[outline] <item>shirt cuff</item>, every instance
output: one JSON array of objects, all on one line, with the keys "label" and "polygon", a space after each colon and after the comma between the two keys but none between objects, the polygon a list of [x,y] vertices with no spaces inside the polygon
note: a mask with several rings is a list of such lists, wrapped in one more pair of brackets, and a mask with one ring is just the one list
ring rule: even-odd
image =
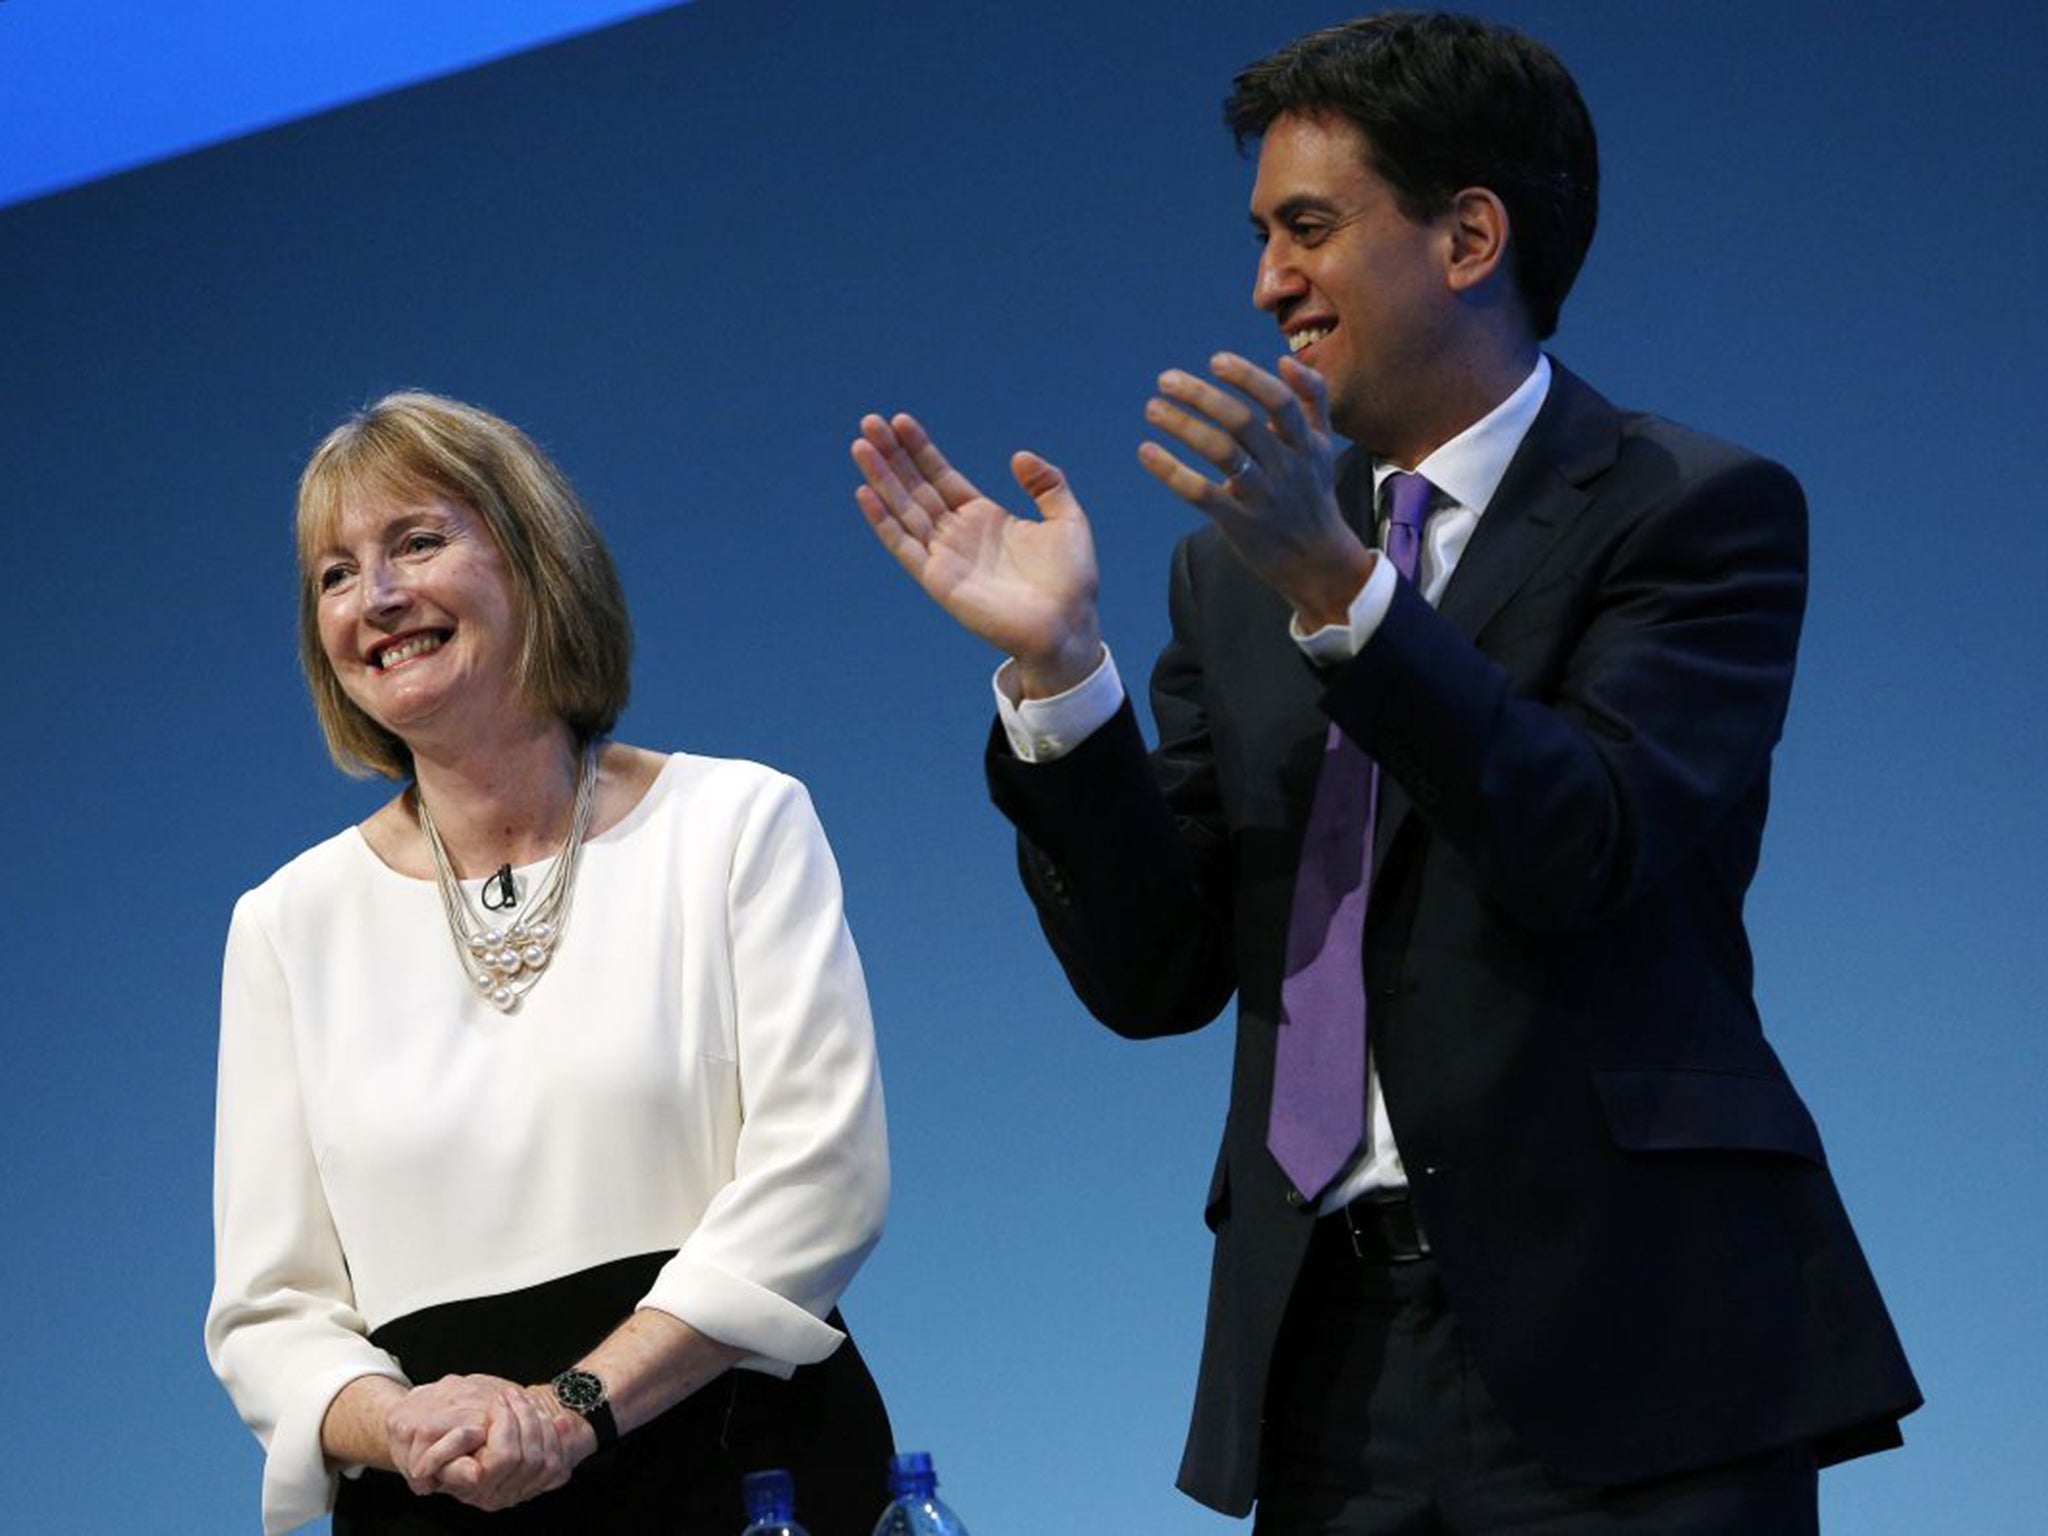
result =
[{"label": "shirt cuff", "polygon": [[334,1400],[349,1383],[367,1375],[383,1375],[409,1388],[411,1384],[395,1369],[364,1369],[360,1362],[339,1363],[311,1382],[288,1411],[280,1416],[267,1443],[261,1491],[262,1518],[266,1536],[292,1531],[332,1511],[339,1473],[359,1475],[361,1467],[336,1469],[326,1457],[322,1441],[323,1423]]},{"label": "shirt cuff", "polygon": [[719,1342],[749,1352],[737,1365],[786,1379],[797,1366],[815,1364],[830,1355],[846,1336],[794,1302],[762,1286],[681,1253],[666,1265],[641,1304],[665,1312]]},{"label": "shirt cuff", "polygon": [[1371,572],[1350,606],[1345,623],[1328,625],[1311,633],[1303,633],[1297,616],[1289,619],[1289,635],[1306,656],[1319,666],[1335,666],[1354,659],[1372,638],[1390,607],[1399,577],[1390,561],[1376,554]]},{"label": "shirt cuff", "polygon": [[1073,750],[1115,715],[1126,697],[1112,657],[1106,644],[1101,662],[1089,676],[1066,692],[1044,699],[1023,699],[1014,661],[1005,661],[994,675],[993,685],[999,717],[1013,754],[1026,763],[1049,763]]}]

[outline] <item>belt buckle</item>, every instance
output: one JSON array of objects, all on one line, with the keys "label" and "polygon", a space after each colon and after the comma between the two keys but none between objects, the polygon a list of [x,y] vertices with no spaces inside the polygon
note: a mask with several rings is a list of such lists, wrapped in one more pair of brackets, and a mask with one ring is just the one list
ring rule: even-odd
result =
[{"label": "belt buckle", "polygon": [[1343,1208],[1343,1215],[1350,1243],[1356,1259],[1363,1260],[1368,1256],[1360,1240],[1360,1233],[1353,1209],[1354,1202],[1348,1202]]},{"label": "belt buckle", "polygon": [[[1363,1199],[1345,1204],[1343,1210],[1347,1231],[1354,1254],[1358,1259],[1379,1258],[1391,1263],[1411,1263],[1428,1257],[1433,1251],[1409,1197],[1387,1200]],[[1355,1212],[1357,1206],[1373,1206],[1390,1208],[1385,1214],[1391,1215],[1391,1208],[1399,1207],[1406,1212],[1405,1230],[1395,1234],[1384,1219],[1376,1221],[1376,1241],[1370,1254],[1361,1239],[1361,1230]]]}]

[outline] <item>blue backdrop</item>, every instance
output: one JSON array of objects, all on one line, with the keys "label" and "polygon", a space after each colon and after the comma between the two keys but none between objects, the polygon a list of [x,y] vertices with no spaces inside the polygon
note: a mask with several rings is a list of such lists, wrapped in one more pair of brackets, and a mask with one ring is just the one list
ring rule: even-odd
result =
[{"label": "blue backdrop", "polygon": [[[0,998],[10,1110],[0,1125],[14,1383],[0,1411],[13,1507],[68,1510],[52,1529],[252,1529],[259,1458],[203,1362],[217,955],[234,895],[380,798],[327,766],[292,660],[291,483],[311,443],[349,407],[411,383],[476,399],[532,429],[586,491],[624,567],[641,648],[627,740],[763,758],[806,779],[839,849],[884,1051],[899,1188],[889,1235],[847,1301],[906,1445],[930,1447],[956,1505],[979,1532],[1225,1530],[1170,1488],[1193,1378],[1208,1249],[1198,1212],[1225,1098],[1228,1026],[1180,1042],[1126,1045],[1088,1023],[1043,950],[979,779],[990,657],[948,626],[874,545],[852,506],[845,444],[863,410],[912,407],[985,483],[1021,445],[1060,461],[1097,520],[1110,642],[1139,677],[1162,638],[1165,558],[1189,517],[1134,461],[1149,378],[1226,346],[1271,356],[1276,334],[1250,307],[1249,174],[1217,122],[1232,70],[1337,11],[1292,0],[909,0],[892,5],[706,0],[0,212],[0,502],[5,512],[5,801],[17,829]],[[1880,1536],[2039,1530],[2043,1414],[2044,992],[2044,525],[2028,468],[2048,387],[2038,273],[2048,122],[2034,73],[2048,25],[2016,4],[1501,1],[1481,8],[1548,39],[1577,73],[1604,137],[1604,223],[1555,349],[1607,393],[1742,440],[1793,465],[1813,500],[1812,614],[1753,914],[1765,1018],[1820,1121],[1841,1184],[1930,1397],[1903,1450],[1825,1479],[1831,1529]]]}]

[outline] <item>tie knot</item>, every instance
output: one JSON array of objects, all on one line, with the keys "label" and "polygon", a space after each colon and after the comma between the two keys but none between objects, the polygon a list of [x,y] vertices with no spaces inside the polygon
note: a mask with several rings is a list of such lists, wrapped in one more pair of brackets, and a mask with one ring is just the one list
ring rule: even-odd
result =
[{"label": "tie knot", "polygon": [[1388,476],[1385,483],[1390,525],[1419,533],[1426,519],[1435,488],[1425,477],[1411,472],[1397,471]]}]

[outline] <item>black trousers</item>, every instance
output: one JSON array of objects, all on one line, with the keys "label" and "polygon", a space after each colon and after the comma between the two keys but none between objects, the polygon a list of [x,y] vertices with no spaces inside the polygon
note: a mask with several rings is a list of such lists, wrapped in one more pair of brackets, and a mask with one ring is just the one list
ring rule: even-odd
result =
[{"label": "black trousers", "polygon": [[1817,1475],[1813,1458],[1803,1447],[1679,1477],[1614,1490],[1571,1484],[1546,1471],[1504,1420],[1471,1362],[1431,1260],[1358,1257],[1342,1214],[1322,1219],[1282,1329],[1269,1398],[1254,1536],[1494,1536],[1818,1536]]},{"label": "black trousers", "polygon": [[[850,1337],[832,1356],[783,1380],[746,1370],[731,1371],[580,1465],[566,1486],[499,1513],[480,1512],[446,1495],[416,1496],[396,1474],[371,1471],[342,1483],[333,1520],[334,1536],[438,1536],[442,1533],[479,1533],[483,1536],[609,1536],[733,1536],[746,1525],[740,1481],[747,1472],[779,1467],[793,1472],[799,1521],[815,1536],[867,1536],[888,1500],[887,1473],[893,1438],[881,1396]],[[652,1254],[618,1261],[519,1292],[434,1307],[379,1328],[372,1339],[398,1357],[413,1381],[425,1383],[447,1374],[484,1373],[522,1382],[546,1381],[589,1349],[631,1311],[668,1255]]]}]

